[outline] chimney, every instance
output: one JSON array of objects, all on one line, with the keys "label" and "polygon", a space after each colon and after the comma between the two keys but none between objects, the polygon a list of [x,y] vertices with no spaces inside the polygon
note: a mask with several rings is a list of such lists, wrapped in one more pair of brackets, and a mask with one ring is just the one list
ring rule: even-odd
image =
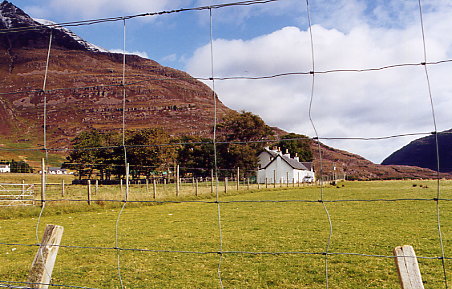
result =
[{"label": "chimney", "polygon": [[298,153],[295,153],[294,161],[295,160],[299,162],[299,160]]},{"label": "chimney", "polygon": [[284,155],[286,157],[290,158],[290,154],[287,148],[286,151]]}]

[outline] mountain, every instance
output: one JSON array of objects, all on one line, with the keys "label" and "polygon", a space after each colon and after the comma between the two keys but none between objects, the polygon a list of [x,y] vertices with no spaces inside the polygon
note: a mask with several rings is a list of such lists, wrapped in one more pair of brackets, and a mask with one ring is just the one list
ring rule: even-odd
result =
[{"label": "mountain", "polygon": [[[383,165],[398,165],[415,166],[435,170],[437,170],[436,135],[431,135],[412,141],[412,142],[393,153],[382,162]],[[452,129],[437,134],[439,153],[439,172],[452,173]]]},{"label": "mountain", "polygon": [[[126,86],[122,86],[123,66],[123,55],[109,52],[85,41],[67,29],[47,20],[34,19],[8,1],[2,1],[0,5],[0,147],[9,148],[0,151],[0,159],[13,159],[26,160],[36,167],[43,153],[35,148],[43,148],[44,95],[47,103],[47,147],[55,149],[68,147],[72,138],[82,131],[92,128],[103,130],[118,130],[122,129],[124,90],[126,95],[125,112],[125,125],[127,129],[161,127],[174,135],[190,135],[211,136],[214,113],[214,96],[216,100],[216,112],[219,119],[231,110],[223,104],[209,87],[182,71],[163,66],[154,61],[133,55],[126,55]],[[385,166],[377,165],[357,155],[322,145],[322,165],[316,144],[313,140],[312,144],[317,172],[322,167],[323,175],[330,176],[334,174],[360,180],[407,178],[431,178],[436,175],[432,170],[403,166]],[[43,87],[50,33],[52,37],[49,67],[45,93]],[[63,161],[65,151],[51,155],[54,164]],[[276,134],[281,135],[287,133],[275,127]],[[27,149],[18,151],[13,148]]]},{"label": "mountain", "polygon": [[[193,134],[207,136],[211,135],[214,103],[214,94],[209,87],[182,71],[162,66],[154,61],[134,55],[126,55],[126,86],[122,87],[123,55],[105,51],[85,41],[67,29],[45,20],[36,21],[10,2],[4,0],[0,5],[0,84],[0,132],[4,135],[16,136],[16,139],[42,139],[42,133],[44,102],[43,84],[50,33],[52,33],[52,42],[46,88],[48,147],[55,148],[67,145],[69,140],[83,130],[91,128],[106,129],[122,129],[123,99],[124,89],[126,94],[125,119],[127,129],[150,127],[163,127],[174,134]],[[231,110],[216,97],[218,118]],[[47,28],[40,23],[53,25]],[[21,28],[20,32],[10,31]]]}]

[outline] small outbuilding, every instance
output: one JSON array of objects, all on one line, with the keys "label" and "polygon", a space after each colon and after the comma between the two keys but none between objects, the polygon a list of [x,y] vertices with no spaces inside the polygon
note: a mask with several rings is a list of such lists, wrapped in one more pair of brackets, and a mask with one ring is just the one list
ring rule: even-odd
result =
[{"label": "small outbuilding", "polygon": [[11,171],[10,164],[0,164],[0,173],[10,173]]},{"label": "small outbuilding", "polygon": [[258,155],[258,164],[259,166],[257,174],[257,182],[262,184],[265,183],[310,183],[315,182],[315,175],[312,162],[300,162],[296,154],[292,159],[288,150],[284,155],[279,148],[274,148],[272,151],[268,146]]}]

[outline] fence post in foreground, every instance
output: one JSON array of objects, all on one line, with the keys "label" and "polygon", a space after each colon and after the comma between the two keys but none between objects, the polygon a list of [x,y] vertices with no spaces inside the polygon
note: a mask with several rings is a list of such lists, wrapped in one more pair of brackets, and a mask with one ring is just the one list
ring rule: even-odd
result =
[{"label": "fence post in foreground", "polygon": [[45,206],[44,205],[46,197],[46,175],[45,164],[45,160],[46,159],[42,158],[41,163],[41,206]]},{"label": "fence post in foreground", "polygon": [[413,247],[408,245],[404,245],[395,248],[393,252],[396,258],[394,258],[396,265],[398,273],[400,284],[402,289],[424,289],[423,283],[416,256]]},{"label": "fence post in foreground", "polygon": [[35,256],[28,278],[28,282],[34,284],[30,284],[30,287],[38,289],[47,289],[51,281],[51,277],[52,273],[55,263],[59,247],[62,237],[64,229],[62,226],[52,225],[47,225],[44,233],[43,238],[37,253]]},{"label": "fence post in foreground", "polygon": [[91,205],[91,182],[92,181],[88,180],[87,185],[87,199],[88,205]]}]

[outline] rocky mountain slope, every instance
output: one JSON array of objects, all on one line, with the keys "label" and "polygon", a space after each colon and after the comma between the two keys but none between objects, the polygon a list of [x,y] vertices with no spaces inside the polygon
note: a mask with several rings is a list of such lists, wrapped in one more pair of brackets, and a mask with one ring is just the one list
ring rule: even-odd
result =
[{"label": "rocky mountain slope", "polygon": [[[68,30],[60,27],[52,28],[44,27],[40,29],[17,32],[9,32],[4,29],[31,27],[39,28],[41,24],[7,1],[3,1],[0,5],[0,108],[0,130],[3,134],[18,135],[25,138],[42,134],[44,103],[44,95],[47,100],[47,124],[49,147],[57,147],[65,144],[80,131],[88,128],[111,129],[118,129],[122,128],[123,100],[124,90],[126,95],[125,116],[128,129],[159,126],[163,127],[175,134],[182,133],[187,134],[210,135],[213,117],[214,95],[209,87],[184,72],[162,66],[154,61],[133,55],[126,55],[126,86],[122,87],[123,55],[105,52],[77,37]],[[45,96],[42,90],[50,32],[53,36]],[[217,99],[217,112],[220,117],[230,110]]]},{"label": "rocky mountain slope", "polygon": [[[436,143],[435,135],[431,135],[413,141],[397,151],[393,153],[381,163],[385,165],[401,165],[414,166],[436,170],[437,168]],[[439,170],[442,172],[452,172],[452,129],[437,134],[438,142],[440,165]]]}]

